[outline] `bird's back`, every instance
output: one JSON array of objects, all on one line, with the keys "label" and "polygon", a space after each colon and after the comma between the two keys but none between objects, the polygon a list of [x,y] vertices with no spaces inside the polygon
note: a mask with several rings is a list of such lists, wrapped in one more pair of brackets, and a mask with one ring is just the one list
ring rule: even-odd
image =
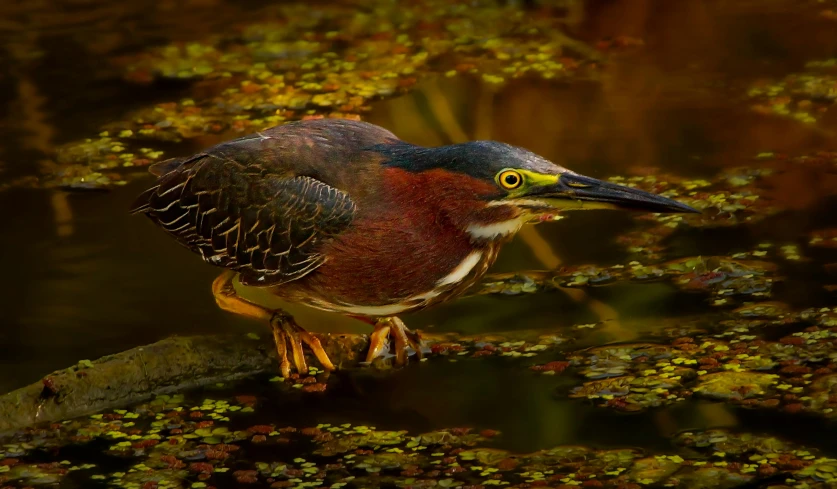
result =
[{"label": "bird's back", "polygon": [[339,234],[351,224],[357,207],[348,195],[363,191],[365,174],[370,173],[368,147],[398,141],[394,135],[382,128],[366,123],[341,119],[322,119],[290,123],[217,145],[191,157],[168,160],[152,166],[150,171],[159,177],[156,184],[138,197],[132,209],[133,213],[143,213],[183,244],[212,264],[242,272],[243,281],[255,284],[270,285],[296,279],[317,268],[324,260],[319,251],[323,243]]}]

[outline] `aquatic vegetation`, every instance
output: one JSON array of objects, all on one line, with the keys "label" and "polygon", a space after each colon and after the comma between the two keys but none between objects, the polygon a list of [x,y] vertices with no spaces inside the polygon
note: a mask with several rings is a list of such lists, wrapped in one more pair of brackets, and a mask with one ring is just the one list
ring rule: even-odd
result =
[{"label": "aquatic vegetation", "polygon": [[[813,309],[794,313],[785,305],[777,303],[754,303],[739,308],[720,318],[701,318],[676,332],[685,334],[666,343],[642,343],[597,347],[568,354],[559,371],[579,376],[585,381],[570,392],[570,397],[588,399],[602,406],[622,411],[637,411],[683,401],[693,396],[737,404],[747,407],[781,409],[790,413],[806,412],[830,418],[837,416],[837,353],[833,350],[837,339],[837,313],[831,308]],[[768,339],[776,329],[791,332],[774,340]],[[548,366],[537,366],[534,371],[550,371]]]},{"label": "aquatic vegetation", "polygon": [[10,179],[0,183],[0,191],[6,190],[12,188],[39,188],[41,185],[37,176],[24,176],[19,178]]},{"label": "aquatic vegetation", "polygon": [[837,98],[837,77],[828,70],[834,68],[834,59],[808,62],[806,66],[811,72],[789,75],[779,81],[761,81],[750,88],[747,94],[753,101],[752,109],[761,113],[791,117],[801,122],[809,124],[814,123],[830,110]]},{"label": "aquatic vegetation", "polygon": [[122,59],[127,83],[147,84],[160,79],[188,80],[196,85],[194,97],[143,108],[105,127],[99,136],[60,147],[47,185],[76,186],[108,186],[131,177],[106,175],[108,169],[143,166],[162,159],[171,143],[214,134],[233,137],[304,117],[358,117],[369,109],[369,102],[405,93],[428,76],[473,76],[495,86],[516,78],[563,79],[594,76],[596,67],[585,60],[599,58],[600,52],[563,34],[560,12],[534,16],[517,7],[430,0],[401,5],[378,1],[359,11],[339,4],[281,5],[277,21],[247,26],[235,32],[194,42],[164,46]]},{"label": "aquatic vegetation", "polygon": [[[636,217],[637,227],[617,237],[616,242],[623,246],[636,260],[645,263],[659,262],[666,257],[667,244],[678,232],[693,229],[711,229],[740,227],[757,225],[787,210],[788,205],[782,196],[777,196],[773,187],[789,172],[801,167],[831,175],[837,168],[837,152],[820,151],[805,155],[793,156],[770,153],[764,153],[754,156],[752,166],[739,166],[725,169],[707,179],[688,180],[674,175],[648,175],[629,177],[611,177],[612,181],[633,186],[674,198],[700,210],[700,214],[669,215],[655,214],[644,214]],[[805,242],[758,243],[758,249],[746,251],[732,248],[730,259],[768,261],[774,263],[807,261]],[[806,245],[812,247],[826,247],[831,238],[828,230],[814,232]]]},{"label": "aquatic vegetation", "polygon": [[541,353],[568,343],[573,337],[579,335],[570,332],[550,333],[539,331],[524,331],[512,338],[499,334],[484,334],[469,336],[449,335],[451,339],[435,338],[432,342],[430,348],[432,355],[452,357],[466,357],[476,358],[490,356],[521,358],[534,357]]},{"label": "aquatic vegetation", "polygon": [[743,166],[725,169],[708,179],[686,179],[673,175],[650,175],[627,177],[611,177],[611,181],[658,193],[681,201],[699,210],[701,214],[693,214],[672,216],[654,215],[643,216],[639,219],[654,223],[654,227],[641,229],[622,240],[636,252],[646,252],[646,247],[655,246],[677,229],[684,226],[704,228],[727,227],[756,223],[783,210],[774,203],[765,201],[762,197],[764,193],[763,181],[774,174],[777,170],[763,165]]},{"label": "aquatic vegetation", "polygon": [[[715,256],[683,258],[666,262],[644,264],[637,261],[607,267],[592,265],[564,266],[552,272],[515,273],[492,275],[484,280],[478,293],[485,294],[519,295],[564,287],[582,287],[610,285],[621,282],[635,282],[640,283],[666,280],[682,291],[696,293],[707,293],[712,299],[711,305],[726,306],[745,300],[760,300],[770,296],[772,285],[782,278],[776,275],[777,266],[771,262],[754,259],[747,253],[740,253],[733,257]],[[755,249],[751,254],[761,257],[766,255]]]},{"label": "aquatic vegetation", "polygon": [[808,71],[802,73],[789,75],[780,81],[769,81],[763,80],[752,86],[748,92],[748,97],[754,100],[753,110],[762,113],[791,117],[804,123],[810,124],[818,121],[825,113],[829,111],[837,99],[837,76],[834,71],[837,66],[837,59],[810,60],[805,66]]},{"label": "aquatic vegetation", "polygon": [[[17,433],[0,440],[0,484],[8,488],[57,484],[66,480],[87,485],[145,489],[235,487],[254,484],[276,488],[330,487],[525,487],[593,487],[636,488],[649,485],[686,487],[728,487],[745,482],[768,481],[779,472],[786,483],[800,487],[826,487],[837,478],[837,460],[820,455],[814,450],[761,435],[717,430],[684,432],[676,437],[674,450],[666,453],[649,453],[629,447],[602,450],[581,446],[559,446],[530,453],[516,453],[490,446],[504,436],[495,430],[458,427],[413,434],[348,423],[297,427],[269,421],[260,412],[258,424],[249,421],[260,409],[255,397],[243,395],[230,399],[206,399],[188,402],[180,395],[159,397],[147,403]],[[95,463],[77,463],[65,458],[83,448],[86,454],[96,453]]]},{"label": "aquatic vegetation", "polygon": [[824,229],[822,230],[817,230],[810,233],[810,237],[808,243],[809,246],[823,248],[837,248],[837,229]]}]

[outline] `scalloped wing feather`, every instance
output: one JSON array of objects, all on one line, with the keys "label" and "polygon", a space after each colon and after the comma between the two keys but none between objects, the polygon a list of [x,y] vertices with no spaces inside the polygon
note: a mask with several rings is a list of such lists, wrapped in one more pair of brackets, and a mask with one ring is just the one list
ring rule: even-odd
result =
[{"label": "scalloped wing feather", "polygon": [[138,197],[132,212],[143,213],[187,248],[201,255],[208,263],[240,272],[242,284],[268,287],[301,278],[321,265],[326,258],[319,252],[323,243],[344,231],[352,222],[356,207],[347,194],[312,177],[277,173],[266,168],[244,154],[241,159],[222,152],[200,154],[190,158],[165,163],[165,168],[156,185]]}]

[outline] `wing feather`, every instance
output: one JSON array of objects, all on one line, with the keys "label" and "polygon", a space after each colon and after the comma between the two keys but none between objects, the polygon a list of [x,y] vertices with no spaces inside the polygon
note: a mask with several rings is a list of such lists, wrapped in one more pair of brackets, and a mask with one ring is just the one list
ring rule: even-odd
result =
[{"label": "wing feather", "polygon": [[320,252],[323,243],[337,235],[351,224],[356,208],[347,194],[312,177],[266,171],[250,153],[239,154],[227,147],[222,151],[201,153],[189,159],[161,165],[171,171],[160,176],[156,186],[148,190],[139,197],[133,211],[143,213],[183,244],[211,264],[239,271],[244,284],[263,286],[274,285],[297,279],[316,269],[326,259]]}]

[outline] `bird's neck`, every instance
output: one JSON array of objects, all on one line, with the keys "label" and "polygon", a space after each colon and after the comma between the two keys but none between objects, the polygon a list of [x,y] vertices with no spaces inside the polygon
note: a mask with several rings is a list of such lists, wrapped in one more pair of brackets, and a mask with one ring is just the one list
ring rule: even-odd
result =
[{"label": "bird's neck", "polygon": [[490,184],[476,179],[462,178],[449,172],[433,170],[421,172],[412,172],[400,169],[386,169],[385,202],[391,209],[402,209],[407,220],[422,214],[422,221],[427,219],[429,212],[436,224],[469,239],[476,245],[487,245],[493,242],[503,242],[511,238],[526,221],[525,217],[515,206],[488,206],[480,196],[494,192],[494,187]]}]

